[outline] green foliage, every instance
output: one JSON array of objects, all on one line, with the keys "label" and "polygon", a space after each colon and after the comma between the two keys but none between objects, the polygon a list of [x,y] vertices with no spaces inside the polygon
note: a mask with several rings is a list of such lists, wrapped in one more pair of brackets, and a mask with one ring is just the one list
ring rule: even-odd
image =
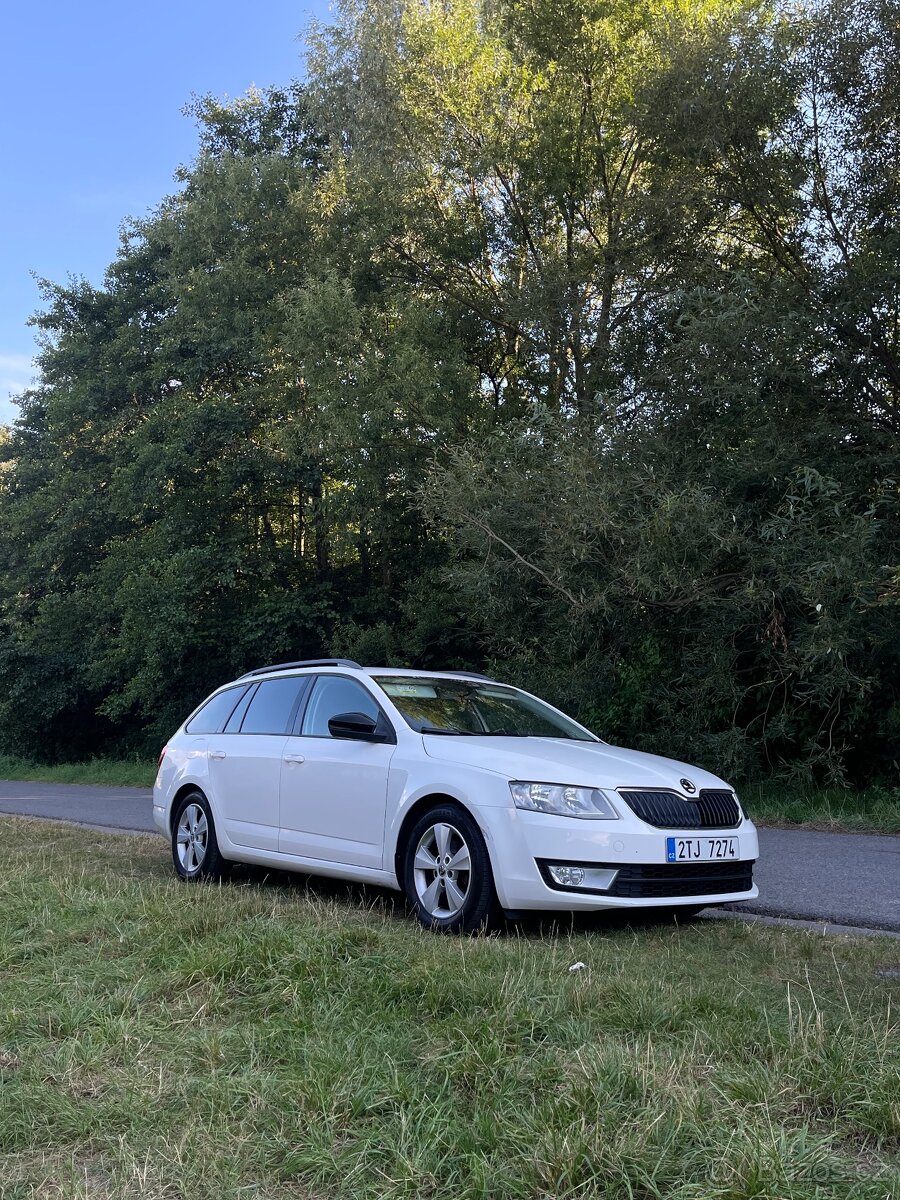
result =
[{"label": "green foliage", "polygon": [[897,781],[900,691],[898,434],[900,430],[900,122],[896,0],[793,10],[766,0],[581,0],[577,3],[359,1],[312,35],[306,83],[229,103],[199,101],[200,153],[153,216],[129,226],[102,288],[47,285],[41,384],[24,398],[23,418],[0,446],[0,749],[43,759],[152,748],[212,685],[258,662],[324,652],[431,667],[491,664],[501,675],[551,696],[609,737],[680,755],[745,779],[777,771],[794,782]]}]

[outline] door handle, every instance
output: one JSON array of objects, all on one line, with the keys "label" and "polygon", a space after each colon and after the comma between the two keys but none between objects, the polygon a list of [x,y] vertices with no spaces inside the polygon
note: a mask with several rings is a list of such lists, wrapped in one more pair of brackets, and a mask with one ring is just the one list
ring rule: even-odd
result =
[{"label": "door handle", "polygon": [[294,763],[301,764],[305,762],[305,756],[298,754],[287,754],[283,756],[286,763]]},{"label": "door handle", "polygon": [[209,758],[214,759],[226,759],[226,751],[222,750],[209,750]]}]

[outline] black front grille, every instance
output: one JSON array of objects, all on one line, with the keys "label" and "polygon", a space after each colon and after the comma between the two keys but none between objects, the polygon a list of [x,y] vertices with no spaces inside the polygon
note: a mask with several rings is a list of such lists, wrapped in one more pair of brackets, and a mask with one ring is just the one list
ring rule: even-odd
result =
[{"label": "black front grille", "polygon": [[723,829],[736,827],[742,818],[734,793],[728,790],[702,789],[697,799],[689,800],[674,792],[666,791],[637,790],[621,789],[619,794],[639,818],[655,827],[678,830],[695,829]]},{"label": "black front grille", "polygon": [[689,864],[635,864],[620,868],[609,894],[624,898],[656,898],[697,896],[748,891],[752,886],[752,859],[734,862],[709,862]]}]

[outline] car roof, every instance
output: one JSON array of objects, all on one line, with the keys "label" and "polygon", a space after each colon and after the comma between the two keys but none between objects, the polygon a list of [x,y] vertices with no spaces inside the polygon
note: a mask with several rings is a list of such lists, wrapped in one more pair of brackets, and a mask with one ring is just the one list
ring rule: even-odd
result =
[{"label": "car roof", "polygon": [[443,671],[381,666],[363,666],[349,661],[350,660],[276,664],[250,672],[238,678],[243,682],[278,676],[311,673],[343,673],[362,674],[374,678],[379,676],[388,675],[392,677],[466,679],[492,683],[498,682],[483,674],[464,670],[450,671]]},{"label": "car roof", "polygon": [[477,680],[484,682],[497,682],[490,677],[481,673],[463,670],[451,671],[425,670],[406,668],[380,667],[368,666],[361,669],[371,676],[387,675],[394,676],[408,676],[414,678],[451,678]]}]

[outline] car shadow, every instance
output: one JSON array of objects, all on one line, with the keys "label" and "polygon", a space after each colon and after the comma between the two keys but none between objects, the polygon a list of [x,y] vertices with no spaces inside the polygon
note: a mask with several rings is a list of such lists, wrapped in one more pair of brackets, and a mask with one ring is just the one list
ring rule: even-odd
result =
[{"label": "car shadow", "polygon": [[[405,922],[414,921],[410,905],[401,892],[379,886],[321,876],[234,863],[230,878],[233,885],[301,893],[313,900],[330,901],[381,913],[389,919]],[[686,917],[669,908],[650,908],[610,910],[592,913],[563,913],[531,912],[505,918],[491,932],[491,936],[519,936],[537,940],[549,937],[569,936],[575,934],[608,934],[663,927],[676,928],[703,920],[695,915]]]}]

